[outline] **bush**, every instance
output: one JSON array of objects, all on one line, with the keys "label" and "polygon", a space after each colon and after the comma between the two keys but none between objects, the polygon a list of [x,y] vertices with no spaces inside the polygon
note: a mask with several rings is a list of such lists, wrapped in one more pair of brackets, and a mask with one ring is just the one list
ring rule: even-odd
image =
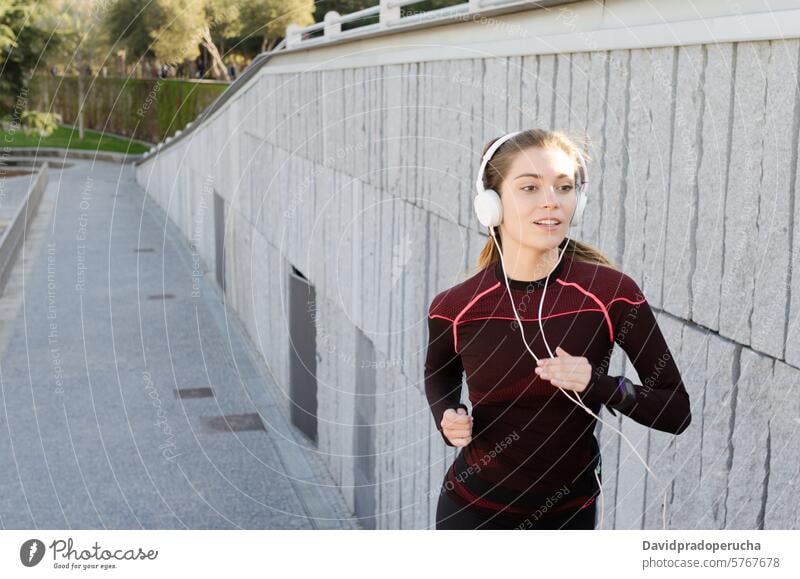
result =
[{"label": "bush", "polygon": [[24,134],[28,136],[34,136],[47,137],[58,127],[62,120],[61,116],[57,113],[50,113],[38,111],[24,111],[20,116],[19,120],[15,121],[11,116],[4,117],[2,121],[2,126],[4,131],[10,133],[20,130]]}]

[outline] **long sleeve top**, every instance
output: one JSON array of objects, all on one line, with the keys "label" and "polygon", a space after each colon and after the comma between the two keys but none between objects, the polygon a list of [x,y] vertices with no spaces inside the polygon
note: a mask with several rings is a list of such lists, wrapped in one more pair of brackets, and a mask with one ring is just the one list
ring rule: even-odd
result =
[{"label": "long sleeve top", "polygon": [[[453,446],[443,434],[441,423],[446,408],[468,408],[461,400],[462,381],[465,375],[473,419],[472,441],[459,452],[445,479],[454,490],[480,508],[509,513],[532,513],[545,507],[551,512],[590,504],[599,490],[593,473],[601,457],[594,431],[596,420],[551,383],[535,374],[536,361],[525,348],[509,297],[499,261],[434,297],[428,311],[428,341],[424,371],[425,391],[435,424],[445,444]],[[542,312],[543,332],[553,353],[558,345],[571,355],[586,357],[592,368],[590,383],[578,396],[597,415],[602,405],[650,428],[679,435],[691,422],[690,402],[680,374],[652,310],[634,279],[612,268],[580,261],[565,254],[548,280]],[[530,282],[508,279],[527,342],[540,359],[550,357],[539,330],[538,309],[546,278]],[[606,373],[615,344],[622,346],[643,384]]]}]

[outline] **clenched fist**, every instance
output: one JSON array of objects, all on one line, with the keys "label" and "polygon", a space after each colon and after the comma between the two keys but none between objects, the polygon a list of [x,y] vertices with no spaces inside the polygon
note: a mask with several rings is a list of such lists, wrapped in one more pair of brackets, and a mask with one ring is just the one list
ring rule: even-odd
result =
[{"label": "clenched fist", "polygon": [[472,431],[473,417],[469,415],[463,408],[460,407],[456,410],[450,407],[444,412],[441,424],[443,433],[452,444],[457,447],[463,447],[470,443],[472,439]]},{"label": "clenched fist", "polygon": [[591,379],[592,368],[586,357],[572,356],[560,347],[556,347],[557,357],[553,358],[539,359],[535,372],[540,378],[550,381],[553,385],[580,393],[586,389]]}]

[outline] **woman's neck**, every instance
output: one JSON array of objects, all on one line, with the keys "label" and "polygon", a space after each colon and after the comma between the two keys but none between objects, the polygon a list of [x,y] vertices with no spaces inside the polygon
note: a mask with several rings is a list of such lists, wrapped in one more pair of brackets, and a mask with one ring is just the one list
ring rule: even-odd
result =
[{"label": "woman's neck", "polygon": [[511,279],[521,281],[535,281],[546,277],[557,264],[560,251],[558,246],[543,252],[511,243],[503,246],[503,258],[506,274]]}]

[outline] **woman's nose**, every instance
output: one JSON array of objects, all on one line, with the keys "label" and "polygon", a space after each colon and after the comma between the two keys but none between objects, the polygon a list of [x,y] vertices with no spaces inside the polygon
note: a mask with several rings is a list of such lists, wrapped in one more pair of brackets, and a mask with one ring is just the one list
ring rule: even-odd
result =
[{"label": "woman's nose", "polygon": [[545,195],[544,197],[543,206],[549,207],[552,206],[557,206],[558,202],[557,196],[556,196],[555,192],[552,187],[545,187],[544,190]]}]

